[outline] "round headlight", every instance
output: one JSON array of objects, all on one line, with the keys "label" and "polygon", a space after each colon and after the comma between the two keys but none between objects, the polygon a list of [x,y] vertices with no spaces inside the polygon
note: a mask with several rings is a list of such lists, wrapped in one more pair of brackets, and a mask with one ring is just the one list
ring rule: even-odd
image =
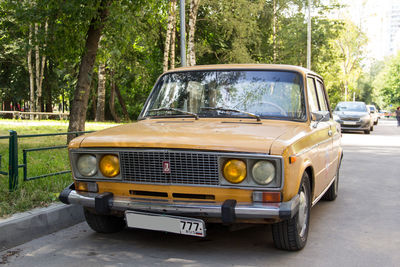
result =
[{"label": "round headlight", "polygon": [[110,178],[117,176],[120,172],[119,160],[118,156],[114,155],[104,155],[101,159],[99,165],[100,170],[103,175]]},{"label": "round headlight", "polygon": [[92,176],[96,174],[97,170],[97,161],[95,156],[94,155],[86,154],[82,154],[84,155],[80,155],[77,162],[77,168],[80,174],[84,176]]},{"label": "round headlight", "polygon": [[236,184],[242,182],[246,177],[247,172],[246,169],[246,165],[244,161],[236,159],[232,159],[227,161],[224,165],[223,170],[223,175],[226,180],[231,183]]},{"label": "round headlight", "polygon": [[275,168],[273,164],[271,162],[262,160],[263,161],[259,161],[255,164],[254,165],[252,169],[252,175],[255,182],[259,184],[264,185],[268,184],[273,181],[273,180],[275,176]]}]

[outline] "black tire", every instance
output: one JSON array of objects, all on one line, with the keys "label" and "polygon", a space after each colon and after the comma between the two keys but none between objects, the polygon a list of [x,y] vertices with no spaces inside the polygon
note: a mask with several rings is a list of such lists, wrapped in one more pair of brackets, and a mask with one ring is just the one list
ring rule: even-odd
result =
[{"label": "black tire", "polygon": [[373,131],[374,129],[373,125],[372,127],[371,125],[370,131]]},{"label": "black tire", "polygon": [[364,130],[365,135],[366,134],[370,134],[370,130]]},{"label": "black tire", "polygon": [[379,121],[378,119],[375,123],[374,121],[374,125],[378,125],[378,121]]},{"label": "black tire", "polygon": [[99,233],[113,233],[121,231],[124,229],[126,225],[124,217],[120,217],[108,215],[103,215],[97,214],[88,209],[84,208],[84,213],[87,224],[95,231]]},{"label": "black tire", "polygon": [[292,251],[297,251],[303,249],[306,245],[309,227],[309,223],[311,203],[311,193],[309,175],[305,172],[303,175],[302,180],[299,191],[300,197],[300,203],[301,203],[298,211],[296,215],[292,218],[272,225],[272,231],[274,244],[277,249]]},{"label": "black tire", "polygon": [[325,193],[322,200],[333,201],[337,198],[338,193],[339,177],[339,171],[341,163],[340,161],[339,164],[339,165],[337,170],[335,179],[333,183],[331,184],[329,188]]}]

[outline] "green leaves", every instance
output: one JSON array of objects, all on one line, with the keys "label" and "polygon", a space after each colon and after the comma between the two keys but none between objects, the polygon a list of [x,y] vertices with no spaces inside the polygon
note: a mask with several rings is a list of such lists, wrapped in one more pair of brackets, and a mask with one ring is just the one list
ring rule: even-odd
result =
[{"label": "green leaves", "polygon": [[388,109],[390,110],[389,106],[391,105],[396,107],[400,105],[400,52],[390,60],[386,61],[384,66],[377,76],[373,83],[375,100],[382,109]]}]

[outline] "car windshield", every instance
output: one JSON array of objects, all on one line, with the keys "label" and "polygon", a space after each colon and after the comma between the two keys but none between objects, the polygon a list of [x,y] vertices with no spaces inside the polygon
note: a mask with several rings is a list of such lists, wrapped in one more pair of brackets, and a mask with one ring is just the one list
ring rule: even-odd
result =
[{"label": "car windshield", "polygon": [[142,117],[159,117],[188,116],[187,111],[202,117],[252,117],[304,120],[305,114],[304,100],[301,80],[301,76],[295,72],[275,71],[235,71],[193,71],[169,73],[162,76],[156,85],[144,109]]},{"label": "car windshield", "polygon": [[352,102],[348,102],[344,103],[340,103],[336,106],[335,111],[344,111],[361,112],[367,112],[366,106],[364,103]]}]

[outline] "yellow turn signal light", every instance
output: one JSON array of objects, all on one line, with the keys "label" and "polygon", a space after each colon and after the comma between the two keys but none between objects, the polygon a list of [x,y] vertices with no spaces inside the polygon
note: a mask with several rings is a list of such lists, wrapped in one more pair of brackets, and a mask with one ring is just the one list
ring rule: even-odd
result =
[{"label": "yellow turn signal light", "polygon": [[104,155],[101,159],[99,164],[99,168],[102,174],[106,177],[111,178],[116,176],[120,173],[120,169],[119,160],[118,156],[114,155]]},{"label": "yellow turn signal light", "polygon": [[224,164],[223,171],[223,175],[226,180],[231,183],[235,184],[240,183],[246,178],[247,172],[246,167],[246,163],[242,160],[234,159],[230,159]]}]

